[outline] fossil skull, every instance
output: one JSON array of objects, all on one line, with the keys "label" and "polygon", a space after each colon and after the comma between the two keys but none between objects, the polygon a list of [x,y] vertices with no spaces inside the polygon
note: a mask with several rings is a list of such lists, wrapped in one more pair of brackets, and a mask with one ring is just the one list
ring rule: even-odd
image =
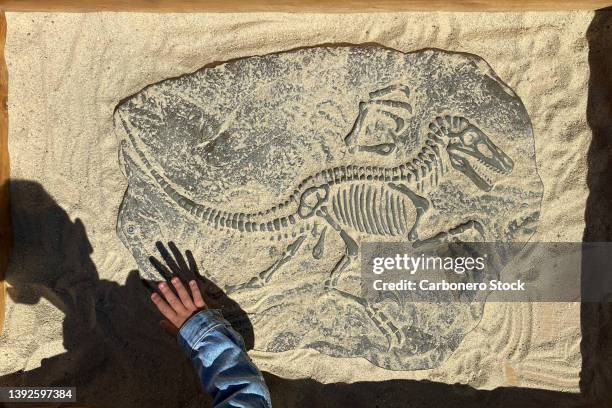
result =
[{"label": "fossil skull", "polygon": [[498,175],[507,175],[512,172],[514,164],[511,158],[507,156],[504,152],[493,143],[487,135],[475,126],[470,124],[462,131],[451,135],[447,148],[448,153],[452,167],[461,172],[471,179],[479,188],[485,191],[490,191],[495,183]]}]

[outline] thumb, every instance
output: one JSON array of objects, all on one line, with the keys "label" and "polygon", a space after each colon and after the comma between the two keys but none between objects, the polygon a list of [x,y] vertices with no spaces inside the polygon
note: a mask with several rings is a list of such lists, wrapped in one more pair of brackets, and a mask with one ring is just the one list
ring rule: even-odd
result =
[{"label": "thumb", "polygon": [[179,332],[178,328],[168,320],[160,320],[159,324],[165,332],[169,335],[174,338],[176,338]]}]

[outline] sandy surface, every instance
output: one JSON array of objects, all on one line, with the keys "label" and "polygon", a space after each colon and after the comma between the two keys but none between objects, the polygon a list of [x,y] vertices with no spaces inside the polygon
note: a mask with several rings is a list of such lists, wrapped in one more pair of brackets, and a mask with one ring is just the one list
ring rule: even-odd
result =
[{"label": "sandy surface", "polygon": [[[485,59],[522,100],[533,122],[537,163],[544,186],[541,217],[534,241],[582,241],[586,195],[586,157],[591,135],[585,119],[588,75],[586,32],[592,12],[565,13],[482,14],[438,13],[327,15],[258,14],[247,15],[31,14],[8,13],[7,57],[9,72],[10,149],[13,178],[39,182],[72,222],[80,218],[91,246],[90,258],[100,279],[130,288],[128,275],[137,265],[114,231],[117,215],[127,184],[117,160],[118,142],[113,130],[113,110],[122,99],[155,82],[187,73],[214,62],[320,44],[337,43],[378,43],[404,52],[433,47],[476,54]],[[324,383],[401,378],[465,383],[478,388],[514,386],[577,391],[580,368],[580,309],[578,304],[487,304],[481,323],[467,336],[453,355],[439,369],[415,371],[387,371],[361,359],[337,359],[307,349],[280,353],[251,352],[259,367],[286,378],[310,377]],[[44,292],[45,282],[30,287],[39,303],[23,300],[24,276],[31,277],[28,264],[11,263],[7,281],[16,288],[8,301],[8,315],[0,346],[0,375],[38,368],[42,359],[73,351],[75,367],[85,366],[86,354],[75,352],[84,346],[77,338],[67,344],[65,315],[69,316],[70,305]],[[98,317],[87,321],[94,331],[111,302],[102,289],[95,293],[107,302],[74,301],[72,306],[97,311]],[[29,214],[29,202],[14,202],[21,197],[32,199],[27,187],[13,194],[14,212]],[[95,340],[106,339],[118,349],[116,333],[138,332],[100,330]],[[104,327],[112,329],[121,324],[112,321]],[[136,344],[151,339],[130,338]],[[61,259],[58,267],[68,268]],[[101,375],[112,376],[110,369]]]}]

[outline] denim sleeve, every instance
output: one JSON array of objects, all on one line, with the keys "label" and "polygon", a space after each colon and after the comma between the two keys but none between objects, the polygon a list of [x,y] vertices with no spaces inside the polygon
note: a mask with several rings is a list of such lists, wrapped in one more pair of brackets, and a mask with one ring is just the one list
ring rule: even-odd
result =
[{"label": "denim sleeve", "polygon": [[219,408],[234,407],[239,408],[272,407],[269,392],[262,375],[246,353],[243,339],[222,316],[220,310],[208,309],[200,312],[191,317],[182,327],[178,336],[178,342],[195,367],[202,384],[204,391],[212,396],[214,407]]}]

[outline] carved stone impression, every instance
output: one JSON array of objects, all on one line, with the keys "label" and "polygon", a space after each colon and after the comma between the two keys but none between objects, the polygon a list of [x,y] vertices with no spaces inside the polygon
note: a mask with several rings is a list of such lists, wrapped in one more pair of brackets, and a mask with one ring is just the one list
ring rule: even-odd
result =
[{"label": "carved stone impression", "polygon": [[415,245],[433,240],[525,241],[533,234],[538,220],[543,188],[536,169],[532,129],[526,110],[517,95],[478,56],[434,50],[405,53],[381,47],[340,46],[312,48],[240,59],[154,84],[121,102],[115,113],[116,132],[121,141],[120,159],[130,183],[118,216],[117,233],[147,276],[159,280],[148,261],[157,240],[172,240],[193,251],[203,271],[242,306],[255,328],[255,349],[273,352],[310,348],[335,357],[363,357],[378,366],[394,370],[432,369],[446,360],[481,319],[483,304],[398,302],[392,299],[366,300],[359,292],[360,244],[365,241],[405,241]]}]

